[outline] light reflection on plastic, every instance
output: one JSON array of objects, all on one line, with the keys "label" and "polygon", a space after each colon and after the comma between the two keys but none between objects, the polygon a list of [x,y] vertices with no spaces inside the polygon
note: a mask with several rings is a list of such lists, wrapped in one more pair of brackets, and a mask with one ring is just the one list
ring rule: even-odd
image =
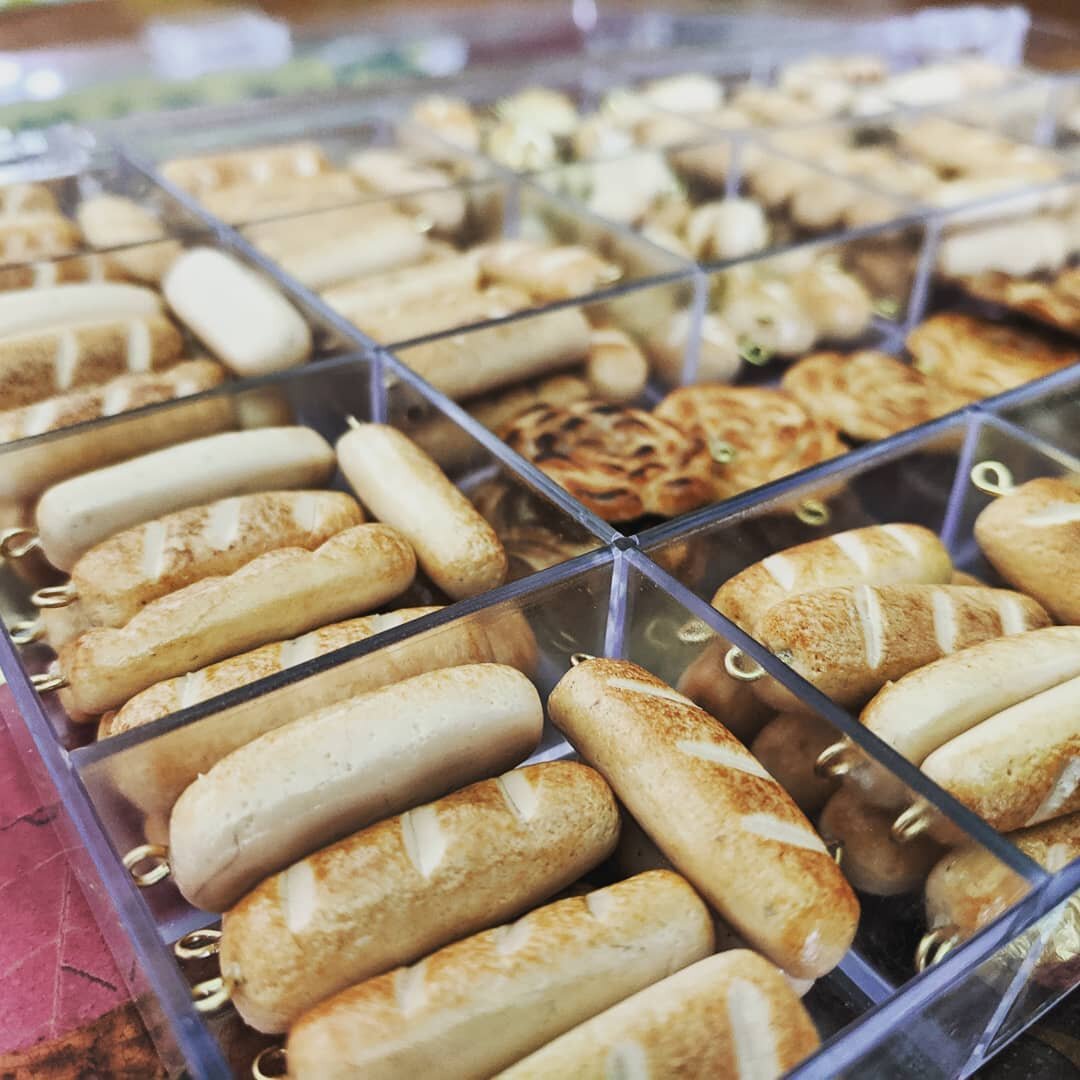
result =
[{"label": "light reflection on plastic", "polygon": [[35,100],[47,100],[59,96],[65,88],[65,80],[59,71],[47,68],[43,68],[31,72],[25,79],[25,87],[27,96]]},{"label": "light reflection on plastic", "polygon": [[14,59],[0,58],[0,88],[13,86],[19,82],[22,71],[22,65]]}]

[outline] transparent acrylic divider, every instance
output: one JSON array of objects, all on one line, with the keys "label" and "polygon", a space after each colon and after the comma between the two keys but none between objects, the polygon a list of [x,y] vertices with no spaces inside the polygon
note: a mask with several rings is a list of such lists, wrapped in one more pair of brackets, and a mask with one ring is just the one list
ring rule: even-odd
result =
[{"label": "transparent acrylic divider", "polygon": [[[868,1037],[881,1008],[895,1007],[897,1013],[915,1018],[919,1013],[905,1007],[910,992],[932,980],[940,990],[1009,939],[1014,926],[1012,911],[922,974],[915,973],[914,954],[927,925],[922,909],[921,881],[946,849],[925,843],[916,855],[907,851],[901,865],[878,862],[890,841],[886,833],[875,843],[865,825],[873,810],[852,799],[863,827],[843,826],[842,796],[812,790],[812,762],[799,756],[797,751],[857,730],[858,723],[790,673],[766,663],[767,657],[754,650],[753,657],[801,699],[806,715],[784,714],[776,733],[768,720],[755,736],[746,725],[740,735],[798,801],[809,808],[823,838],[841,848],[840,863],[858,892],[861,906],[860,926],[852,949],[834,973],[816,983],[806,1000],[824,1038],[835,1037],[822,1053],[799,1066],[803,1076],[837,1075],[827,1064],[830,1048],[851,1055]],[[723,653],[734,643],[751,653],[750,640],[643,553],[631,550],[627,556],[633,567],[628,587],[628,639],[622,651],[710,707],[722,721],[747,725],[746,706],[737,699],[746,686],[724,678]],[[916,1044],[879,1063],[885,1076],[900,1060],[923,1075],[955,1076],[954,1066],[967,1059],[994,1018],[1000,996],[1010,989],[1013,970],[999,972],[982,993],[967,992],[961,1004],[921,1018],[922,1035]],[[944,795],[937,802],[967,839],[966,844],[1011,868],[1018,898],[1047,882],[1046,874]],[[909,797],[937,798],[939,793],[912,767],[868,740],[862,747],[902,784]],[[672,562],[692,555],[674,542],[657,555]],[[825,812],[812,810],[816,800],[825,801]],[[874,895],[885,890],[898,890],[891,895]]]},{"label": "transparent acrylic divider", "polygon": [[[234,694],[213,711],[189,710],[156,727],[132,732],[76,752],[72,757],[99,815],[104,835],[93,841],[97,850],[121,854],[144,841],[148,832],[160,843],[170,804],[182,787],[237,743],[278,726],[323,704],[441,666],[470,662],[470,653],[479,645],[487,657],[518,666],[533,678],[543,699],[565,671],[574,652],[604,653],[612,588],[612,552],[604,549],[478,599],[389,633],[378,643],[370,641],[350,648],[329,667],[317,661],[297,668],[262,695]],[[161,882],[134,900],[140,920],[156,928],[153,940],[140,940],[141,954],[152,983],[169,987],[201,976],[195,971],[180,973],[169,946],[185,932],[215,923],[217,918],[186,905],[170,882]],[[205,1059],[208,1031],[220,1044],[209,1059],[216,1062],[224,1052],[237,1076],[246,1072],[258,1043],[230,1010],[204,1024],[189,1002],[175,1030],[192,1066]],[[530,761],[566,756],[569,751],[558,732],[549,726]],[[115,891],[130,894],[130,882],[122,882]]]},{"label": "transparent acrylic divider", "polygon": [[1057,374],[998,397],[989,407],[996,414],[1047,442],[1075,456],[1080,457],[1080,367],[1074,366]]}]

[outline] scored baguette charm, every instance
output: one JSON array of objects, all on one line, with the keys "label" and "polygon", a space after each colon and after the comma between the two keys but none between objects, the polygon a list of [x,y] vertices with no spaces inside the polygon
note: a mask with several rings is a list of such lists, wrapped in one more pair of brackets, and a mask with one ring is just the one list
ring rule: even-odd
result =
[{"label": "scored baguette charm", "polygon": [[988,506],[979,514],[974,526],[976,540],[989,561],[1006,581],[1037,599],[1061,623],[1080,625],[1080,489],[1067,479],[1040,478],[1021,485]]},{"label": "scored baguette charm", "polygon": [[592,659],[581,662],[563,677],[548,699],[549,716],[586,760],[600,770],[630,812],[673,864],[743,936],[789,974],[799,977],[821,977],[839,963],[854,938],[859,910],[857,901],[818,834],[782,787],[721,723],[642,668],[627,661]]},{"label": "scored baguette charm", "polygon": [[298,547],[314,550],[333,535],[364,522],[364,514],[351,495],[329,491],[267,492],[233,497],[179,511],[126,530],[107,539],[82,556],[72,570],[71,582],[92,625],[121,627],[148,603],[206,577],[232,573],[258,556],[279,548]]},{"label": "scored baguette charm", "polygon": [[407,968],[399,968],[351,988],[317,1006],[291,1027],[287,1049],[290,1075],[301,1080],[345,1080],[362,1070],[365,1080],[384,1080],[437,1075],[444,1077],[490,1076],[622,999],[713,952],[713,931],[708,910],[684,879],[667,870],[652,870],[593,892],[556,901],[508,924],[452,944]]},{"label": "scored baguette charm", "polygon": [[640,992],[576,1028],[497,1076],[499,1080],[550,1080],[555,1077],[572,1077],[576,1080],[610,1080],[617,1077],[676,1077],[697,1080],[731,1077],[776,1080],[816,1050],[820,1042],[813,1021],[783,975],[766,960],[749,950],[735,949],[702,960]]},{"label": "scored baguette charm", "polygon": [[[941,585],[903,585],[872,587],[864,585],[820,590],[789,598],[773,606],[759,621],[754,634],[761,643],[807,680],[842,706],[861,706],[888,682],[949,654],[990,639],[1047,626],[1051,621],[1038,602],[1011,590]],[[753,682],[754,690],[764,702],[780,710],[806,711],[806,706],[778,682],[767,676]]]},{"label": "scored baguette charm", "polygon": [[712,606],[751,634],[762,616],[779,601],[820,589],[859,585],[940,584],[948,583],[953,568],[948,552],[934,533],[920,525],[898,523],[871,526],[841,532],[789,548],[756,562],[725,582],[713,595]]},{"label": "scored baguette charm", "polygon": [[318,1002],[355,983],[417,960],[452,941],[516,917],[577,879],[613,852],[619,829],[619,811],[613,794],[596,771],[574,762],[550,762],[514,770],[372,826],[310,856],[259,885],[224,916],[220,952],[221,972],[233,1003],[246,1022],[260,1031],[281,1032]]},{"label": "scored baguette charm", "polygon": [[[483,663],[437,670],[331,705],[267,733],[233,752],[196,779],[175,803],[170,820],[170,862],[176,886],[191,903],[206,910],[223,911],[264,878],[342,836],[508,768],[527,757],[539,741],[543,724],[543,709],[533,683],[515,668]],[[257,776],[263,794],[256,798],[248,785]]]},{"label": "scored baguette charm", "polygon": [[84,713],[100,713],[120,705],[161,680],[175,677],[263,644],[309,631],[326,623],[370,610],[404,591],[413,580],[416,559],[407,541],[393,528],[377,523],[346,528],[313,551],[300,548],[281,548],[262,555],[227,576],[208,577],[151,602],[123,627],[91,629],[61,649],[60,663],[74,707]]},{"label": "scored baguette charm", "polygon": [[331,446],[315,430],[295,425],[225,433],[187,442],[66,480],[46,490],[35,511],[36,525],[46,557],[56,568],[69,571],[83,554],[111,535],[165,514],[225,497],[275,489],[319,487],[327,481],[336,466]]}]

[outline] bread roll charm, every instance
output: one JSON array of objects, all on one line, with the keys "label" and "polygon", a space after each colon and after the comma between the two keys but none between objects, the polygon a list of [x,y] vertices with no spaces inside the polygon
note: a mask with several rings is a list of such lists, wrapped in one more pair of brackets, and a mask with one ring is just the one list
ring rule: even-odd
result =
[{"label": "bread roll charm", "polygon": [[[1051,620],[1034,600],[1009,590],[940,585],[894,585],[877,587],[861,585],[821,590],[792,597],[773,606],[758,622],[754,636],[792,669],[838,703],[849,707],[862,705],[885,684],[949,654],[990,639],[1047,626]],[[773,708],[806,711],[800,700],[767,675],[752,683],[758,696]]]},{"label": "bread roll charm", "polygon": [[416,559],[407,541],[395,529],[383,524],[358,525],[335,535],[313,551],[300,548],[281,548],[262,555],[227,576],[209,577],[151,602],[123,627],[91,629],[61,649],[60,662],[75,708],[84,713],[99,713],[118,706],[159,681],[178,676],[268,642],[301,634],[323,624],[368,611],[399,594],[413,581]]},{"label": "bread roll charm", "polygon": [[70,571],[81,555],[113,534],[172,512],[228,496],[275,489],[319,487],[328,480],[336,465],[332,449],[318,433],[308,427],[290,426],[224,433],[184,443],[66,480],[48,489],[39,501],[34,517],[46,557],[56,568]]},{"label": "bread roll charm", "polygon": [[87,282],[0,293],[0,338],[48,331],[67,326],[83,323],[136,318],[146,318],[161,314],[162,302],[156,292],[141,286],[115,282],[91,283]]},{"label": "bread roll charm", "polygon": [[922,526],[898,523],[853,529],[792,547],[756,562],[725,582],[712,597],[713,607],[751,634],[760,619],[772,607],[784,599],[820,589],[854,585],[941,584],[949,582],[952,569],[950,556],[935,534]]},{"label": "bread roll charm", "polygon": [[424,451],[394,427],[380,424],[359,424],[337,441],[337,459],[347,480],[374,517],[400,529],[414,547],[420,566],[437,586],[454,600],[479,594],[501,584],[507,573],[507,556],[494,530]]},{"label": "bread roll charm", "polygon": [[305,362],[312,350],[311,332],[299,311],[267,280],[231,255],[209,248],[195,248],[187,251],[172,264],[163,282],[163,292],[170,305],[184,323],[236,374],[247,377],[282,370]]},{"label": "bread roll charm", "polygon": [[645,670],[624,660],[587,659],[562,677],[548,701],[549,716],[582,755],[604,775],[626,807],[674,865],[743,936],[791,975],[815,978],[835,968],[850,946],[858,921],[858,903],[819,836],[783,788],[719,722]]},{"label": "bread roll charm", "polygon": [[329,491],[267,492],[232,497],[165,515],[112,536],[82,556],[72,570],[71,582],[92,625],[121,627],[150,602],[207,577],[232,573],[263,553],[280,548],[299,547],[313,550],[337,533],[363,522],[364,515],[351,495]]},{"label": "bread roll charm", "polygon": [[220,952],[221,971],[232,1001],[245,1021],[260,1031],[282,1032],[317,1003],[355,983],[416,960],[451,942],[518,916],[578,878],[612,853],[619,832],[619,811],[612,793],[597,772],[574,762],[549,762],[506,773],[379,823],[318,852],[263,882],[224,916]]},{"label": "bread roll charm", "polygon": [[0,391],[6,408],[14,409],[87,386],[104,383],[118,376],[153,372],[175,365],[183,355],[184,341],[178,329],[165,316],[152,316],[113,320],[57,329],[47,329],[0,339]]},{"label": "bread roll charm", "polygon": [[[863,710],[860,719],[865,726],[915,765],[921,765],[931,753],[998,713],[1080,675],[1080,627],[1053,626],[989,640],[937,660],[885,685]],[[846,782],[857,786],[865,799],[884,809],[898,809],[910,802],[910,790],[891,774],[844,743]]]},{"label": "bread roll charm", "polygon": [[976,540],[989,561],[1006,581],[1035,598],[1061,623],[1080,625],[1080,489],[1062,478],[1040,478],[1021,485],[1007,495],[994,501],[979,514],[974,527]]},{"label": "bread roll charm", "polygon": [[221,912],[266,877],[347,834],[506,769],[526,758],[539,742],[544,714],[533,683],[516,669],[484,663],[437,670],[326,707],[264,735],[233,752],[195,780],[177,801],[170,819],[170,864],[177,887],[193,905]]},{"label": "bread roll charm", "polygon": [[554,1077],[572,1077],[576,1080],[610,1080],[615,1077],[676,1077],[697,1080],[731,1077],[776,1080],[812,1053],[820,1045],[814,1023],[783,975],[766,960],[749,950],[732,950],[699,961],[600,1014],[498,1075],[498,1080],[549,1080]]},{"label": "bread roll charm", "polygon": [[453,944],[407,968],[398,968],[338,994],[304,1015],[290,1030],[287,1048],[290,1075],[302,1080],[345,1080],[361,1069],[366,1080],[381,1080],[438,1075],[445,1078],[490,1076],[610,1006],[713,952],[713,930],[706,907],[682,877],[665,870],[653,870],[589,893],[556,901],[508,924]]}]

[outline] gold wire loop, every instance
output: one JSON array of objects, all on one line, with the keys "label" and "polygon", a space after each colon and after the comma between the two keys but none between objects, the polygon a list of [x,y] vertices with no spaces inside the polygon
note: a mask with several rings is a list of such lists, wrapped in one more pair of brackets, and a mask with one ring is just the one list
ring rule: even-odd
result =
[{"label": "gold wire loop", "polygon": [[4,531],[0,536],[0,556],[6,559],[13,560],[20,559],[41,548],[41,541],[37,534],[31,529],[22,527],[16,527]]},{"label": "gold wire loop", "polygon": [[31,601],[38,609],[54,609],[66,607],[74,603],[78,595],[75,586],[70,581],[62,585],[44,587],[34,592],[31,597]]},{"label": "gold wire loop", "polygon": [[844,847],[840,841],[832,840],[826,840],[826,849],[835,862],[838,867],[843,867]]},{"label": "gold wire loop", "polygon": [[53,692],[68,687],[68,679],[58,672],[43,672],[31,676],[30,681],[35,690],[41,694]]},{"label": "gold wire loop", "polygon": [[825,525],[830,521],[831,515],[828,507],[823,501],[811,498],[802,501],[795,510],[795,515],[797,519],[805,524],[816,527]]},{"label": "gold wire loop", "polygon": [[220,946],[221,930],[213,928],[205,928],[192,931],[180,938],[173,946],[174,955],[181,961],[211,958],[219,952]]},{"label": "gold wire loop", "polygon": [[891,827],[890,832],[893,839],[899,843],[906,843],[924,834],[929,828],[934,818],[934,809],[927,803],[920,799],[898,815]]},{"label": "gold wire loop", "polygon": [[361,427],[361,423],[354,414],[348,414],[345,419],[348,427],[352,430],[356,430]]},{"label": "gold wire loop", "polygon": [[192,1000],[196,1011],[204,1014],[216,1012],[229,1002],[230,995],[222,977],[218,976],[193,985],[191,990]]},{"label": "gold wire loop", "polygon": [[894,297],[880,297],[873,301],[872,307],[875,313],[886,319],[894,319],[899,315],[901,308],[900,301]]},{"label": "gold wire loop", "polygon": [[928,967],[937,963],[960,943],[960,935],[951,927],[939,927],[928,932],[921,938],[915,953],[915,967],[918,972],[922,972]]},{"label": "gold wire loop", "polygon": [[[753,660],[746,657],[742,650],[734,646],[725,653],[724,660],[724,666],[727,673],[737,680],[745,682],[753,682],[765,676],[765,670]],[[743,666],[744,661],[753,667]]]},{"label": "gold wire loop", "polygon": [[22,527],[15,527],[0,533],[0,558],[13,561],[23,558],[41,547],[40,539],[33,530]]},{"label": "gold wire loop", "polygon": [[970,473],[971,481],[978,490],[996,497],[1008,495],[1015,491],[1016,485],[1011,470],[1003,463],[992,460],[987,460],[978,463],[973,466]]},{"label": "gold wire loop", "polygon": [[825,748],[819,755],[814,764],[814,773],[822,778],[835,779],[843,777],[852,772],[853,764],[850,753],[851,745],[845,738]]},{"label": "gold wire loop", "polygon": [[[171,872],[168,861],[168,850],[164,846],[156,844],[143,844],[132,849],[123,856],[122,862],[131,875],[133,881],[140,888],[146,888],[154,885],[168,877]],[[144,863],[150,863],[149,867],[141,871],[137,868]]]},{"label": "gold wire loop", "polygon": [[288,1075],[287,1070],[287,1059],[284,1047],[276,1046],[271,1046],[263,1049],[253,1060],[251,1069],[253,1080],[280,1080]]},{"label": "gold wire loop", "polygon": [[708,437],[708,449],[711,456],[716,463],[723,465],[732,463],[738,455],[738,451],[731,443],[717,437]]},{"label": "gold wire loop", "polygon": [[570,663],[572,667],[576,667],[587,661],[597,659],[594,655],[584,652],[575,652],[570,657]]},{"label": "gold wire loop", "polygon": [[684,644],[697,644],[709,641],[716,634],[703,620],[696,618],[691,618],[680,626],[676,632],[677,639]]},{"label": "gold wire loop", "polygon": [[738,354],[742,360],[754,366],[762,367],[768,365],[773,358],[773,354],[770,350],[746,337],[740,337],[737,343]]},{"label": "gold wire loop", "polygon": [[9,632],[12,642],[19,647],[30,645],[43,639],[45,635],[45,629],[39,620],[21,620],[11,625]]}]

